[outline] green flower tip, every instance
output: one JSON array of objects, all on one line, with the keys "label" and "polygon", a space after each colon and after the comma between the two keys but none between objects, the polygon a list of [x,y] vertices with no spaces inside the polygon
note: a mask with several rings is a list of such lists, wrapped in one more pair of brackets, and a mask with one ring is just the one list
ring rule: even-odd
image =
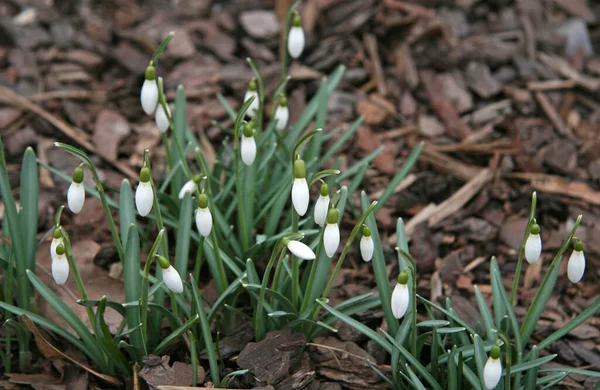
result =
[{"label": "green flower tip", "polygon": [[198,204],[201,209],[205,209],[208,205],[208,197],[205,193],[201,193],[198,198]]},{"label": "green flower tip", "polygon": [[78,166],[74,171],[72,176],[73,182],[78,183],[82,183],[84,176],[84,172],[81,166]]},{"label": "green flower tip", "polygon": [[254,130],[254,123],[251,121],[244,126],[243,132],[244,136],[248,138],[253,136]]},{"label": "green flower tip", "polygon": [[298,11],[294,11],[293,20],[293,27],[301,27],[301,17]]},{"label": "green flower tip", "polygon": [[145,166],[141,169],[140,174],[140,182],[145,183],[149,181],[151,177],[150,169],[146,166]]},{"label": "green flower tip", "polygon": [[408,276],[407,272],[403,271],[398,275],[398,283],[402,285],[406,285],[408,281]]},{"label": "green flower tip", "polygon": [[491,350],[490,353],[490,357],[492,357],[494,359],[499,359],[500,357],[501,351],[499,346],[498,345],[494,345]]},{"label": "green flower tip", "polygon": [[304,160],[300,159],[296,159],[294,162],[293,169],[293,175],[295,179],[301,179],[306,177],[306,169]]},{"label": "green flower tip", "polygon": [[55,228],[53,234],[53,238],[56,239],[60,239],[62,237],[59,229],[57,228]]},{"label": "green flower tip", "polygon": [[170,267],[170,263],[168,259],[167,258],[163,256],[158,255],[156,256],[160,267],[165,270],[169,268]]},{"label": "green flower tip", "polygon": [[156,76],[156,70],[154,66],[149,65],[146,69],[145,72],[145,79],[148,80],[155,80]]},{"label": "green flower tip", "polygon": [[337,224],[338,218],[339,218],[339,214],[338,210],[334,208],[330,208],[328,211],[327,218],[327,223],[330,224]]},{"label": "green flower tip", "polygon": [[320,191],[320,195],[324,197],[328,196],[329,194],[328,184],[324,183],[321,185]]},{"label": "green flower tip", "polygon": [[363,225],[362,234],[366,237],[370,237],[372,234],[371,230],[367,225]]},{"label": "green flower tip", "polygon": [[573,244],[574,250],[579,252],[583,251],[583,244],[581,240],[577,239]]},{"label": "green flower tip", "polygon": [[535,222],[531,225],[530,230],[530,234],[537,235],[540,233],[540,226],[536,223]]},{"label": "green flower tip", "polygon": [[200,183],[201,179],[202,179],[202,175],[198,174],[194,176],[193,176],[192,180],[197,184]]},{"label": "green flower tip", "polygon": [[65,251],[65,247],[61,244],[56,247],[56,254],[60,256],[64,255]]},{"label": "green flower tip", "polygon": [[249,83],[248,88],[251,91],[255,91],[257,90],[256,79],[254,78],[253,77]]},{"label": "green flower tip", "polygon": [[279,100],[279,105],[283,107],[287,106],[287,100],[286,96],[282,94]]}]

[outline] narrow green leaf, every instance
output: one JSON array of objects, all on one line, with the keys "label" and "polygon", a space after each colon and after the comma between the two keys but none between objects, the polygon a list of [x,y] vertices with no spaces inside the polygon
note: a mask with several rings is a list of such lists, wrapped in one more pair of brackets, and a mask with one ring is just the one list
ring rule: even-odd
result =
[{"label": "narrow green leaf", "polygon": [[131,225],[135,225],[135,210],[133,202],[133,195],[131,185],[127,179],[123,179],[119,195],[119,212],[120,228],[121,240],[125,248],[126,246],[128,236],[129,226]]},{"label": "narrow green leaf", "polygon": [[178,338],[180,337],[199,321],[200,318],[198,314],[196,314],[183,324],[182,326],[175,330],[165,338],[160,343],[154,350],[153,354],[158,355],[162,354],[167,346]]},{"label": "narrow green leaf", "polygon": [[193,212],[191,194],[186,194],[180,205],[180,209],[177,234],[174,263],[174,268],[178,271],[180,275],[186,275],[189,257],[190,243]]},{"label": "narrow green leaf", "polygon": [[490,313],[485,300],[478,286],[476,284],[474,287],[475,295],[477,303],[482,319],[485,330],[486,341],[487,340],[495,341],[498,337],[496,333],[491,331],[494,327],[494,321]]},{"label": "narrow green leaf", "polygon": [[21,206],[20,217],[21,215],[20,225],[22,229],[23,241],[25,248],[25,257],[27,260],[27,268],[35,272],[36,252],[37,247],[36,242],[36,236],[38,229],[38,215],[39,185],[38,170],[35,153],[31,147],[28,147],[24,155],[21,170],[21,181],[20,202]]},{"label": "narrow green leaf", "polygon": [[[140,261],[140,248],[139,237],[136,226],[132,224],[128,230],[128,236],[123,269],[124,277],[125,297],[126,301],[137,301],[140,299],[141,289]],[[128,327],[132,328],[140,324],[139,310],[136,308],[129,308],[126,315]],[[140,334],[136,332],[131,335],[131,342],[134,347],[143,350],[143,343]]]}]

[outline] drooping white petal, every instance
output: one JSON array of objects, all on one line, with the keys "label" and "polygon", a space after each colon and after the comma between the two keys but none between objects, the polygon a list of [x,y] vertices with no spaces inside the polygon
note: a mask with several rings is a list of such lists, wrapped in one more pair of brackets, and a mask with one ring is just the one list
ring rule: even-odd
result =
[{"label": "drooping white petal", "polygon": [[178,195],[179,199],[183,199],[186,193],[194,194],[197,188],[197,183],[192,180],[188,180],[181,189]]},{"label": "drooping white petal", "polygon": [[568,262],[568,269],[567,271],[569,280],[574,283],[579,282],[583,276],[585,270],[586,264],[585,257],[583,251],[573,250]]},{"label": "drooping white petal", "polygon": [[315,204],[314,213],[314,220],[316,224],[322,227],[324,226],[326,219],[330,200],[329,196],[324,196],[320,195]]},{"label": "drooping white petal", "polygon": [[527,261],[531,264],[535,263],[539,260],[542,250],[542,243],[541,238],[539,234],[529,234],[525,246],[525,257]]},{"label": "drooping white petal", "polygon": [[51,268],[52,268],[52,274],[53,278],[57,284],[61,285],[65,283],[68,277],[69,273],[69,265],[65,254],[59,255],[55,253],[55,257],[53,257]]},{"label": "drooping white petal", "polygon": [[158,102],[159,94],[156,79],[152,80],[145,80],[142,87],[141,92],[140,98],[142,107],[146,114],[150,115],[155,112]]},{"label": "drooping white petal", "polygon": [[374,242],[371,236],[363,236],[360,241],[360,250],[363,260],[367,262],[371,260],[373,255],[374,249]]},{"label": "drooping white petal", "polygon": [[301,259],[306,260],[314,260],[316,257],[315,253],[305,244],[299,241],[295,241],[291,240],[287,245],[288,248],[292,254]]},{"label": "drooping white petal", "polygon": [[289,120],[289,110],[287,106],[284,106],[278,105],[274,115],[274,119],[277,121],[276,128],[279,132],[280,131],[286,128],[288,120]]},{"label": "drooping white petal", "polygon": [[252,97],[254,97],[254,99],[248,108],[246,112],[246,115],[251,118],[253,118],[258,110],[259,108],[259,97],[257,91],[255,91],[247,90],[244,97],[244,103]]},{"label": "drooping white petal", "polygon": [[484,384],[487,390],[491,390],[495,388],[498,384],[500,380],[502,372],[502,367],[500,359],[495,359],[490,356],[485,364],[483,373],[484,379]]},{"label": "drooping white petal", "polygon": [[326,253],[329,258],[333,257],[339,246],[340,240],[340,234],[339,227],[336,223],[332,224],[328,223],[325,228],[323,239],[324,248]]},{"label": "drooping white petal", "polygon": [[82,183],[78,183],[72,182],[68,190],[67,197],[67,201],[69,208],[73,213],[77,214],[82,210],[85,200],[85,191],[84,187]]},{"label": "drooping white petal", "polygon": [[166,286],[172,291],[176,293],[183,293],[183,285],[182,280],[179,274],[171,264],[167,269],[163,269],[162,277],[163,275],[163,280]]},{"label": "drooping white petal", "polygon": [[256,145],[254,137],[247,137],[242,135],[241,146],[240,144],[241,156],[243,161],[245,165],[250,166],[254,162],[256,155]]},{"label": "drooping white petal", "polygon": [[200,234],[204,237],[208,237],[211,231],[213,222],[211,213],[207,206],[205,209],[198,207],[196,211],[195,219],[197,228]]},{"label": "drooping white petal", "polygon": [[[163,105],[158,104],[156,110],[155,117],[155,121],[158,128],[161,133],[165,133],[169,128],[169,121],[167,116],[162,106]],[[171,112],[169,107],[168,104],[166,106],[169,117],[171,116]]]},{"label": "drooping white petal", "polygon": [[407,285],[398,283],[396,285],[392,294],[391,302],[391,306],[393,314],[395,318],[400,319],[404,316],[407,310],[409,303],[409,293]]},{"label": "drooping white petal", "polygon": [[304,49],[305,43],[305,36],[302,27],[296,26],[290,28],[288,39],[288,51],[291,57],[295,59],[299,57]]},{"label": "drooping white petal", "polygon": [[296,211],[300,216],[304,216],[308,208],[309,202],[309,191],[308,184],[305,178],[297,178],[293,180],[292,195],[292,199],[293,205]]},{"label": "drooping white petal", "polygon": [[139,214],[143,217],[149,214],[152,209],[153,205],[154,196],[152,187],[150,181],[145,182],[140,182],[136,190],[135,198],[136,206]]},{"label": "drooping white petal", "polygon": [[55,238],[52,239],[50,250],[51,258],[54,261],[58,256],[56,253],[56,249],[59,245],[63,245],[64,247],[64,241],[62,237],[57,239]]}]

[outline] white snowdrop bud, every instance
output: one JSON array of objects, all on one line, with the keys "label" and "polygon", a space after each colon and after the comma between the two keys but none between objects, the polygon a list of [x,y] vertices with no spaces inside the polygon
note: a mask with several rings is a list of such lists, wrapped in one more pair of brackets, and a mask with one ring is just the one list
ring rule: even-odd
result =
[{"label": "white snowdrop bud", "polygon": [[56,227],[53,233],[53,238],[51,242],[50,251],[52,261],[53,259],[54,261],[57,256],[56,251],[56,249],[59,245],[63,245],[64,247],[64,241],[61,234],[59,229],[57,228]]},{"label": "white snowdrop bud", "polygon": [[542,247],[542,243],[540,235],[540,228],[538,224],[534,222],[530,228],[529,235],[526,241],[525,246],[525,257],[527,261],[531,264],[536,263],[539,259],[541,255]]},{"label": "white snowdrop bud", "polygon": [[143,217],[147,216],[150,212],[152,210],[154,198],[154,194],[152,186],[150,181],[151,175],[149,167],[144,166],[141,170],[140,175],[140,182],[136,190],[135,199],[136,207],[139,214]]},{"label": "white snowdrop bud", "polygon": [[305,43],[305,37],[303,29],[301,23],[301,18],[298,12],[294,12],[293,21],[292,26],[289,31],[288,38],[288,51],[291,57],[295,59],[299,57],[304,49]]},{"label": "white snowdrop bud", "polygon": [[156,72],[155,67],[151,65],[146,68],[145,75],[145,80],[142,87],[140,97],[142,107],[146,114],[150,115],[155,112],[158,102],[159,95],[158,86],[156,78]]},{"label": "white snowdrop bud", "polygon": [[257,150],[256,143],[254,137],[254,131],[253,126],[251,121],[244,126],[240,147],[241,156],[243,161],[245,165],[250,166],[252,165],[255,159]]},{"label": "white snowdrop bud", "polygon": [[316,257],[315,253],[305,244],[299,241],[292,240],[284,242],[284,243],[293,255],[301,259],[306,260],[314,260]]},{"label": "white snowdrop bud", "polygon": [[158,128],[161,133],[166,133],[169,128],[169,117],[171,116],[171,112],[170,108],[168,104],[165,105],[168,115],[167,117],[167,115],[161,104],[158,104],[156,110],[155,117],[155,121]]},{"label": "white snowdrop bud", "polygon": [[567,272],[569,280],[573,283],[579,282],[582,278],[584,273],[586,264],[585,257],[583,251],[583,244],[581,240],[576,240],[575,242],[573,251],[569,259]]},{"label": "white snowdrop bud", "polygon": [[287,104],[287,99],[285,96],[281,96],[279,103],[277,107],[273,118],[277,121],[276,126],[276,130],[280,131],[286,128],[289,118],[289,110]]},{"label": "white snowdrop bud", "polygon": [[81,166],[75,168],[72,178],[72,182],[68,189],[67,198],[67,203],[71,211],[76,214],[80,212],[84,206],[85,198],[85,191],[83,183],[84,174],[83,170]]},{"label": "white snowdrop bud", "polygon": [[305,164],[303,160],[299,159],[294,161],[293,174],[294,177],[292,189],[292,202],[295,210],[300,216],[304,216],[308,208],[309,200],[309,191],[308,184],[305,178],[306,174]]},{"label": "white snowdrop bud", "polygon": [[200,175],[196,175],[190,180],[185,183],[182,187],[178,195],[179,199],[183,199],[186,193],[195,194],[196,191],[198,187],[198,184],[200,180]]},{"label": "white snowdrop bud", "polygon": [[332,208],[328,210],[327,220],[327,224],[325,228],[323,239],[324,248],[326,253],[329,258],[333,257],[339,246],[340,240],[340,234],[339,227],[337,223],[339,215],[338,209]]},{"label": "white snowdrop bud", "polygon": [[253,119],[260,107],[258,91],[257,90],[256,80],[253,78],[250,82],[247,90],[244,97],[244,103],[254,96],[254,99],[248,108],[245,114],[249,117]]},{"label": "white snowdrop bud", "polygon": [[322,183],[320,191],[320,195],[315,204],[314,213],[314,220],[316,224],[322,227],[324,226],[327,217],[327,213],[329,208],[330,199],[329,195],[328,186],[326,183]]},{"label": "white snowdrop bud", "polygon": [[202,193],[198,198],[198,204],[199,206],[196,210],[195,220],[197,228],[200,234],[204,237],[208,237],[211,231],[213,222],[211,213],[208,207],[208,198],[206,194]]},{"label": "white snowdrop bud", "polygon": [[371,260],[374,252],[374,244],[373,240],[371,236],[372,234],[370,228],[364,224],[362,231],[362,237],[360,241],[360,250],[363,260],[367,262]]},{"label": "white snowdrop bud", "polygon": [[175,293],[183,293],[183,283],[181,278],[179,274],[166,258],[162,256],[157,256],[159,264],[162,270],[162,274],[163,280],[165,284],[169,289]]},{"label": "white snowdrop bud", "polygon": [[53,278],[57,284],[61,285],[65,283],[68,277],[69,273],[69,266],[67,258],[65,252],[65,246],[61,244],[56,247],[55,255],[52,259],[52,266],[51,264]]},{"label": "white snowdrop bud", "polygon": [[487,390],[491,390],[495,388],[498,384],[500,380],[502,372],[502,365],[500,359],[500,350],[499,346],[495,345],[492,349],[488,358],[485,364],[483,374],[484,384]]},{"label": "white snowdrop bud", "polygon": [[404,271],[399,274],[398,278],[398,282],[395,287],[392,294],[391,300],[391,304],[392,312],[395,318],[400,319],[404,316],[408,308],[410,297],[408,288],[407,284],[408,280],[408,274]]}]

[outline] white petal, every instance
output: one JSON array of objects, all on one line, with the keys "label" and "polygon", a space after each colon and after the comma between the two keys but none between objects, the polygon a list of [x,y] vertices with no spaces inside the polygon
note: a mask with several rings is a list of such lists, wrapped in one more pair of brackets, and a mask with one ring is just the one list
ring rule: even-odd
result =
[{"label": "white petal", "polygon": [[329,196],[324,196],[320,195],[315,204],[314,213],[314,220],[316,224],[322,227],[324,226],[326,219],[330,200]]},{"label": "white petal", "polygon": [[142,107],[146,114],[150,115],[155,112],[158,101],[159,94],[158,91],[158,86],[156,80],[145,80],[142,87],[140,96],[141,102]]},{"label": "white petal", "polygon": [[174,268],[171,264],[166,270],[164,268],[162,274],[165,285],[172,291],[176,293],[183,293],[183,284],[180,276],[178,272]]},{"label": "white petal", "polygon": [[305,178],[299,179],[295,178],[293,182],[292,193],[292,199],[293,205],[296,211],[300,216],[304,216],[308,208],[309,200],[309,191],[308,184]]},{"label": "white petal", "polygon": [[301,259],[306,260],[313,260],[317,257],[312,250],[308,246],[303,243],[299,241],[291,241],[286,245],[292,254]]},{"label": "white petal", "polygon": [[194,194],[197,188],[197,184],[192,180],[189,180],[189,181],[185,183],[183,187],[181,189],[178,195],[179,199],[183,199],[186,193]]},{"label": "white petal", "polygon": [[395,318],[400,319],[404,316],[407,310],[409,303],[409,293],[408,288],[406,284],[403,285],[399,283],[397,283],[392,294],[391,302],[391,306],[393,314]]},{"label": "white petal", "polygon": [[199,208],[196,209],[196,213],[195,218],[197,228],[200,234],[204,237],[208,237],[211,231],[212,227],[212,215],[208,207],[203,209]]},{"label": "white petal", "polygon": [[289,107],[285,106],[278,105],[278,106],[275,112],[274,118],[277,122],[276,127],[278,131],[280,131],[286,128],[288,120],[289,120]]},{"label": "white petal", "polygon": [[574,250],[571,255],[568,262],[568,277],[571,282],[576,283],[580,281],[583,276],[585,269],[586,264],[585,257],[583,251],[578,251]]},{"label": "white petal", "polygon": [[257,91],[253,91],[247,90],[244,97],[244,102],[245,102],[250,99],[250,97],[254,96],[254,99],[248,108],[245,114],[249,117],[252,118],[254,117],[259,108],[259,97]]},{"label": "white petal", "polygon": [[61,285],[65,283],[68,277],[69,273],[69,265],[65,254],[61,255],[56,255],[56,258],[53,258],[52,265],[51,264],[52,271],[52,275],[54,279],[57,284]]},{"label": "white petal", "polygon": [[242,136],[241,145],[240,144],[241,152],[241,156],[243,161],[245,165],[250,166],[254,162],[256,155],[256,145],[254,137],[248,137]]},{"label": "white petal", "polygon": [[[162,105],[159,104],[156,109],[155,117],[155,121],[158,128],[161,133],[165,133],[169,128],[169,121],[167,116],[162,106]],[[169,107],[170,106],[166,105],[167,111],[167,112],[171,117],[171,112]]]},{"label": "white petal", "polygon": [[139,214],[144,217],[149,214],[152,209],[153,205],[154,196],[152,187],[149,180],[148,182],[140,182],[136,190],[135,198],[136,206]]},{"label": "white petal", "polygon": [[494,359],[491,357],[489,357],[485,365],[483,374],[484,378],[484,384],[487,390],[491,390],[495,388],[498,384],[500,380],[502,372],[502,367],[500,359]]},{"label": "white petal", "polygon": [[50,249],[51,259],[54,261],[58,256],[56,253],[56,249],[59,245],[63,245],[64,247],[64,241],[61,236],[61,238],[58,239],[54,238],[52,240]]},{"label": "white petal", "polygon": [[374,250],[374,242],[371,236],[363,236],[360,241],[360,249],[361,255],[364,261],[370,261],[372,258]]},{"label": "white petal", "polygon": [[305,36],[302,27],[296,26],[298,27],[292,27],[289,32],[288,39],[288,52],[292,58],[298,58],[301,54],[304,48],[305,44]]},{"label": "white petal", "polygon": [[542,245],[541,238],[539,234],[530,234],[526,242],[525,247],[525,257],[527,261],[531,264],[535,263],[539,260],[541,253],[542,249]]},{"label": "white petal", "polygon": [[340,234],[339,227],[337,223],[331,224],[328,223],[325,228],[323,241],[324,247],[326,253],[329,258],[333,257],[339,246],[340,240]]},{"label": "white petal", "polygon": [[69,208],[73,213],[77,214],[82,210],[85,200],[85,192],[84,187],[82,183],[78,183],[72,182],[68,190],[67,197],[67,201]]}]

